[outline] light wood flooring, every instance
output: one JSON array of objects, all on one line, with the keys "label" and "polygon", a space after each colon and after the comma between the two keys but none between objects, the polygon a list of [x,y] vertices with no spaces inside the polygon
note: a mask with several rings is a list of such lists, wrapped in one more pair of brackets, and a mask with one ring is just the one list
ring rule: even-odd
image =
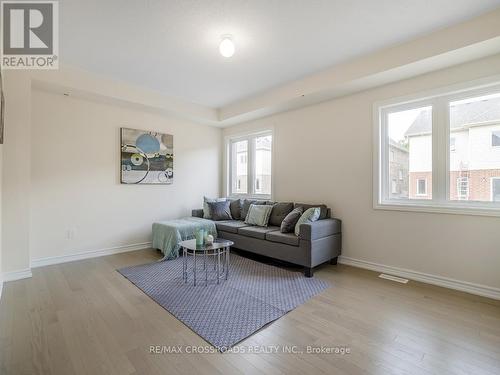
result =
[{"label": "light wood flooring", "polygon": [[341,347],[350,349],[350,354],[227,353],[201,354],[151,354],[149,346],[161,346],[204,347],[207,343],[114,270],[121,267],[158,260],[158,254],[152,250],[140,251],[33,269],[33,278],[5,283],[0,306],[0,374],[26,375],[118,374],[302,374],[500,374],[500,302],[411,281],[405,285],[377,278],[376,273],[341,265],[325,265],[315,272],[315,276],[332,282],[332,287],[297,308],[241,343],[241,347],[261,349],[279,345],[279,352],[285,347],[303,351],[309,346],[317,348]]}]

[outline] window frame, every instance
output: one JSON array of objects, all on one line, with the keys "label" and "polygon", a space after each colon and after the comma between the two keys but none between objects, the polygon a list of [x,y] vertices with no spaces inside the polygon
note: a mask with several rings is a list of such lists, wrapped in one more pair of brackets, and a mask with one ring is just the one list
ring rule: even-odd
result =
[{"label": "window frame", "polygon": [[[450,102],[492,94],[500,92],[500,75],[478,80],[435,89],[402,97],[377,102],[373,104],[373,209],[460,214],[494,216],[500,216],[500,202],[488,202],[464,200],[450,200],[450,145],[449,106]],[[390,186],[388,187],[388,178],[389,161],[387,153],[389,148],[387,116],[388,112],[394,112],[413,109],[432,105],[432,199],[400,199],[390,198]]]},{"label": "window frame", "polygon": [[[224,191],[224,195],[232,198],[265,199],[271,200],[274,195],[274,162],[275,158],[274,147],[275,139],[273,129],[266,129],[256,132],[232,135],[225,137],[225,153],[224,157],[226,166],[224,176],[225,182]],[[258,193],[256,188],[255,163],[256,162],[255,147],[256,138],[262,137],[265,136],[272,136],[271,147],[271,194],[266,194]],[[247,161],[247,193],[232,193],[232,179],[233,161],[231,157],[232,144],[244,140],[248,140]]]}]

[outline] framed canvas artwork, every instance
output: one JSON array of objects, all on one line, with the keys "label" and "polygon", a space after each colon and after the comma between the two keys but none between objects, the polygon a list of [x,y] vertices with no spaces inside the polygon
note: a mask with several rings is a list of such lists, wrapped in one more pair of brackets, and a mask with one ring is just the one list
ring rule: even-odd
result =
[{"label": "framed canvas artwork", "polygon": [[165,134],[153,131],[148,131],[126,128],[121,128],[121,183],[126,184],[172,184],[174,175],[173,172],[173,162],[174,158],[173,147],[173,135]]}]

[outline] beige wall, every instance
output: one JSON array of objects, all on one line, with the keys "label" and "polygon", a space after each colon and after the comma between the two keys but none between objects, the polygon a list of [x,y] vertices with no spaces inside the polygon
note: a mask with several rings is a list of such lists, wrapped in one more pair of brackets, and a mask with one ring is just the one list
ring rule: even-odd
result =
[{"label": "beige wall", "polygon": [[[201,207],[203,195],[215,196],[219,194],[220,170],[221,130],[179,119],[124,107],[70,97],[38,90],[32,90],[31,157],[31,216],[30,235],[32,260],[145,242],[150,241],[152,221],[190,215],[191,209]],[[119,132],[121,126],[163,132],[174,135],[174,185],[120,185]],[[74,231],[74,239],[68,239],[68,231]]]},{"label": "beige wall", "polygon": [[223,136],[273,127],[275,140],[274,185],[275,199],[327,203],[332,209],[333,215],[343,220],[343,255],[352,258],[500,288],[500,218],[474,216],[374,210],[372,188],[372,158],[373,136],[372,110],[374,102],[500,73],[500,54],[496,56],[429,74],[305,108],[276,115],[225,129]]},{"label": "beige wall", "polygon": [[30,185],[30,117],[31,113],[30,106],[31,85],[29,76],[26,72],[18,71],[4,71],[4,88],[6,108],[5,117],[5,136],[3,148],[2,197],[2,272],[6,272],[27,270],[30,266],[29,245]]}]

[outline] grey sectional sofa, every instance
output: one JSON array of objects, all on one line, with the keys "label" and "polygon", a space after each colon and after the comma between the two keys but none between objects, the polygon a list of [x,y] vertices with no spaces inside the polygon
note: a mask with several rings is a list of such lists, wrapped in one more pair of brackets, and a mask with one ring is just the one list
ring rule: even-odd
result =
[{"label": "grey sectional sofa", "polygon": [[[219,221],[215,222],[219,237],[233,241],[235,248],[285,261],[305,267],[305,277],[312,277],[314,267],[326,262],[337,264],[337,258],[341,252],[341,220],[330,217],[330,209],[323,205],[316,205],[297,203],[281,203],[273,208],[270,221],[270,226],[266,227],[251,226],[244,223],[243,219]],[[283,216],[283,212],[276,212],[284,205],[291,205],[295,208],[300,206],[306,209],[310,207],[321,207],[320,220],[309,224],[302,224],[300,228],[300,235],[296,237],[295,233],[281,233],[278,225]],[[192,216],[203,217],[203,209],[192,210]],[[259,204],[273,204],[276,202],[268,202],[260,201]],[[231,209],[233,217],[238,215],[233,213],[233,203]]]}]

